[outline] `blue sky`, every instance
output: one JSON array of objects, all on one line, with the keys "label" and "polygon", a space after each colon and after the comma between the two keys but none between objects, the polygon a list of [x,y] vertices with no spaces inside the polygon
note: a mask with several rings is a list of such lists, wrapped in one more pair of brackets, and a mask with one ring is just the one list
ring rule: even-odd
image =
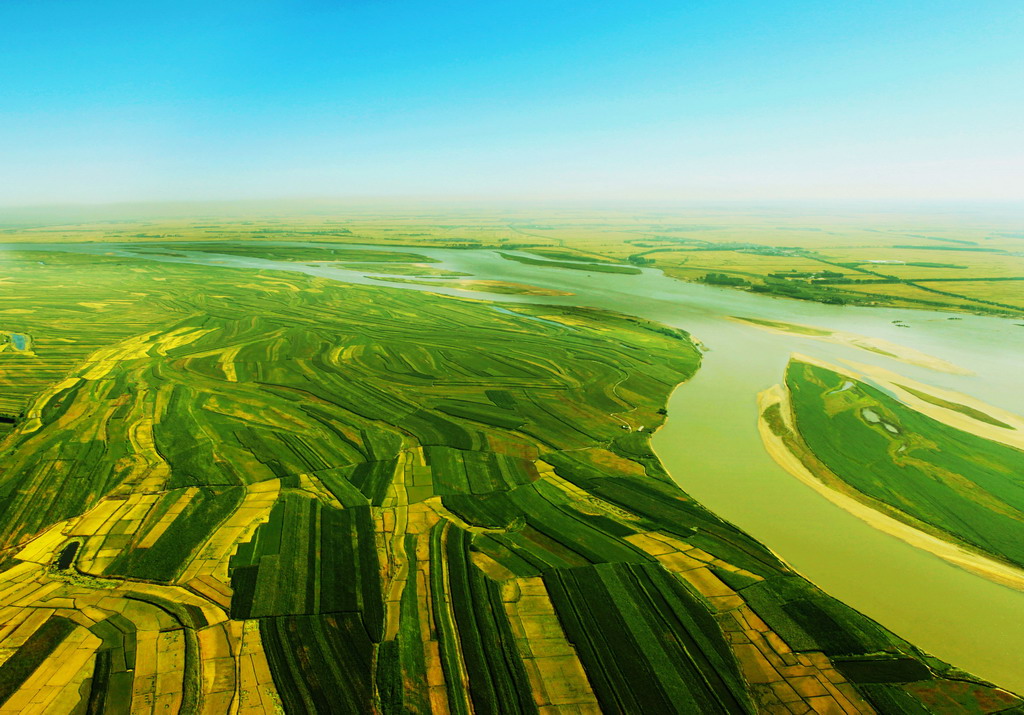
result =
[{"label": "blue sky", "polygon": [[841,2],[558,2],[404,2],[400,0],[251,0],[247,2],[6,0],[0,3],[0,204],[338,196],[422,196],[702,200],[779,198],[1024,199],[1024,4],[1018,0]]}]

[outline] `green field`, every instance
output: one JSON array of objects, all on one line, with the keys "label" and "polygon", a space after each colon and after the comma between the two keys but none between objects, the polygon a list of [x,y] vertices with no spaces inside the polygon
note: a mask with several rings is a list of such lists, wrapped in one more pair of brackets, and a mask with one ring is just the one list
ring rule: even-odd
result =
[{"label": "green field", "polygon": [[701,354],[687,333],[636,318],[572,306],[520,305],[498,312],[493,304],[380,285],[350,285],[302,274],[25,250],[0,252],[0,330],[29,337],[31,349],[0,351],[0,413],[8,416],[0,449],[0,654],[0,701],[7,710],[89,712],[675,713],[758,712],[1007,712],[1022,705],[1017,697],[950,668],[815,588],[748,535],[703,508],[671,481],[650,449],[649,435],[663,422],[669,393],[698,370]]},{"label": "green field", "polygon": [[592,261],[582,261],[578,258],[571,261],[561,261],[545,259],[536,259],[525,256],[501,253],[504,258],[529,265],[586,271],[591,272],[627,274],[640,274],[640,270],[634,267],[600,263]]},{"label": "green field", "polygon": [[916,397],[925,401],[931,404],[958,412],[979,421],[995,426],[1007,429],[1013,429],[1010,425],[980,410],[958,403],[943,399],[915,389],[910,387],[901,385],[900,387]]},{"label": "green field", "polygon": [[447,278],[462,277],[471,275],[463,272],[441,269],[416,263],[393,262],[340,263],[341,267],[353,270],[366,272],[381,273],[392,275],[438,278]]},{"label": "green field", "polygon": [[[1024,566],[1024,487],[1019,478],[1024,468],[1024,452],[952,427],[916,411],[881,390],[818,366],[793,360],[787,371],[786,380],[800,441],[827,470],[852,489],[914,525],[920,525],[1010,563]],[[1006,425],[972,408],[929,396],[928,401],[997,426]]]},{"label": "green field", "polygon": [[343,261],[365,263],[432,263],[436,260],[414,253],[337,247],[287,246],[264,245],[238,242],[197,242],[195,243],[161,243],[158,250],[171,252],[180,251],[198,251],[219,254],[282,261]]}]

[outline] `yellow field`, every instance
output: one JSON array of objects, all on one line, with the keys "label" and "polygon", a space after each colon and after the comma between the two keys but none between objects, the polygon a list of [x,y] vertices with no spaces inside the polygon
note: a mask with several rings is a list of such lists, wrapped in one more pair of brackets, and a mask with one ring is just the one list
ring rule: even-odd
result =
[{"label": "yellow field", "polygon": [[689,250],[651,253],[647,257],[653,259],[656,267],[670,266],[674,269],[682,269],[699,271],[705,273],[712,271],[743,274],[753,276],[763,276],[770,273],[791,271],[815,273],[824,270],[833,270],[837,272],[848,272],[823,264],[819,261],[804,257],[792,255],[770,255],[732,251]]},{"label": "yellow field", "polygon": [[939,289],[971,298],[978,298],[986,300],[996,300],[1024,308],[1024,281],[976,282],[965,282],[925,284]]}]

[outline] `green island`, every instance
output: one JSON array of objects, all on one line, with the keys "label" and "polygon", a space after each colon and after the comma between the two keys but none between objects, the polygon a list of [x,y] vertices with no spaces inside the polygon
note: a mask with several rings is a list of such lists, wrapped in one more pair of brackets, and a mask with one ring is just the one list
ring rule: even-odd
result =
[{"label": "green island", "polygon": [[465,272],[447,270],[417,263],[376,262],[357,263],[342,262],[339,267],[362,272],[381,273],[396,276],[409,276],[433,278],[452,278],[463,277],[471,275]]},{"label": "green island", "polygon": [[829,337],[833,335],[832,331],[827,330],[810,326],[800,325],[758,318],[734,316],[734,319],[742,322],[788,333],[810,337]]},{"label": "green island", "polygon": [[[1008,564],[1024,567],[1024,488],[1018,478],[1024,468],[1024,450],[954,427],[908,406],[886,392],[862,380],[821,366],[793,359],[785,372],[786,404],[771,404],[763,414],[772,430],[815,477],[874,508],[922,530]],[[1012,429],[1007,424],[976,409],[910,388],[899,386],[921,400],[1001,429]]]},{"label": "green island", "polygon": [[567,261],[563,261],[544,259],[537,259],[526,256],[512,254],[501,252],[503,258],[528,265],[576,270],[591,272],[625,274],[641,274],[640,270],[636,267],[601,263],[578,258]]},{"label": "green island", "polygon": [[958,412],[978,421],[998,427],[1012,429],[1010,425],[978,409],[949,400],[903,385],[898,385],[902,389],[924,401],[934,405]]},{"label": "green island", "polygon": [[457,288],[463,290],[496,294],[519,295],[559,296],[572,295],[569,292],[539,287],[515,282],[492,280],[468,280],[464,279],[439,281],[387,276],[371,276],[375,280],[391,283],[397,283],[428,286]]},{"label": "green island", "polygon": [[[195,242],[193,243],[159,243],[158,250],[164,251],[195,251],[279,261],[341,261],[364,264],[387,263],[432,263],[437,261],[422,255],[405,252],[352,248],[336,248],[328,246],[294,246],[268,245],[257,242]],[[373,270],[368,266],[364,266],[366,270]]]},{"label": "green island", "polygon": [[[1021,711],[1021,699],[937,660],[816,588],[750,536],[703,508],[671,481],[649,446],[672,390],[697,372],[702,355],[687,333],[625,314],[563,305],[499,305],[393,287],[352,284],[288,272],[24,249],[1,253],[0,328],[31,338],[32,351],[0,350],[0,551],[0,606],[4,607],[0,700],[7,710],[42,701],[69,712],[694,713],[795,712],[980,713]],[[794,384],[807,404],[830,378],[792,369]],[[860,387],[885,421],[916,429],[910,418]],[[986,445],[986,460],[1008,456]]]}]

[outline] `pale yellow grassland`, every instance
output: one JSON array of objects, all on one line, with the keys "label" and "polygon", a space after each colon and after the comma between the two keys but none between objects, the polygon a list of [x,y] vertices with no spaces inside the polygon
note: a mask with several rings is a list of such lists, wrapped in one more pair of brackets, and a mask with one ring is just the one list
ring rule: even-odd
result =
[{"label": "pale yellow grassland", "polygon": [[[121,552],[128,535],[141,526],[142,520],[128,518],[141,504],[151,506],[155,502],[150,495],[133,494],[124,499],[118,499],[107,497],[101,500],[81,517],[69,521],[65,531],[68,536],[86,537],[76,562],[79,569],[87,573],[100,574]],[[116,528],[119,523],[125,524],[121,530]],[[144,501],[145,495],[150,497]]]},{"label": "pale yellow grassland", "polygon": [[786,272],[792,270],[812,273],[826,270],[847,273],[848,269],[836,268],[811,259],[797,256],[781,256],[731,251],[690,251],[654,252],[644,257],[654,259],[656,267],[671,266],[699,270],[706,272],[721,271],[746,273],[761,276],[776,272]]},{"label": "pale yellow grassland", "polygon": [[627,537],[630,542],[649,553],[707,601],[727,636],[744,678],[749,684],[760,709],[767,712],[801,712],[858,714],[875,712],[832,666],[827,657],[821,652],[796,653],[749,608],[741,597],[710,570],[712,566],[729,570],[757,580],[757,575],[735,567],[679,539],[655,531]]},{"label": "pale yellow grassland", "polygon": [[449,713],[449,702],[445,676],[440,653],[440,647],[432,616],[433,603],[430,585],[431,574],[430,570],[429,551],[430,540],[428,531],[416,536],[416,565],[415,574],[410,576],[417,578],[417,611],[419,618],[419,628],[422,640],[429,700],[432,713]]},{"label": "pale yellow grassland", "polygon": [[203,711],[211,715],[228,712],[237,690],[236,674],[237,664],[235,659],[232,634],[228,623],[224,622],[197,630],[201,663],[203,699]]},{"label": "pale yellow grassland", "polygon": [[558,314],[559,315],[543,315],[537,316],[543,319],[563,324],[569,326],[586,326],[594,329],[593,324],[581,319],[575,318],[571,316]]},{"label": "pale yellow grassland", "polygon": [[[893,247],[845,247],[821,251],[821,255],[831,261],[843,263],[854,262],[863,262],[858,268],[899,277],[915,277],[928,271],[928,277],[968,278],[973,277],[994,277],[1024,274],[1024,258],[1000,253],[948,250],[904,249]],[[931,263],[957,265],[966,268],[934,268],[905,265],[908,263]],[[895,260],[905,263],[867,263],[873,260]]]},{"label": "pale yellow grassland", "polygon": [[233,417],[255,425],[261,425],[274,429],[289,430],[302,433],[307,427],[299,415],[293,411],[267,405],[259,401],[258,397],[240,392],[232,392],[229,397],[210,391],[203,409],[220,414]]},{"label": "pale yellow grassland", "polygon": [[76,706],[79,699],[78,689],[86,677],[91,677],[94,654],[102,641],[86,629],[78,627],[38,666],[24,683],[0,708],[0,713],[48,713],[61,711],[60,704]]},{"label": "pale yellow grassland", "polygon": [[[132,713],[150,713],[155,712],[157,691],[158,663],[158,631],[147,630],[136,633],[136,652],[132,699]],[[175,688],[173,692],[180,693],[181,687],[175,683],[169,683]]]},{"label": "pale yellow grassland", "polygon": [[55,609],[6,607],[5,612],[9,619],[4,625],[3,631],[0,631],[0,656],[5,663],[11,655],[27,641],[29,637],[43,625],[56,611]]},{"label": "pale yellow grassland", "polygon": [[504,581],[512,579],[516,577],[515,573],[505,567],[492,557],[482,552],[475,552],[470,555],[472,563],[490,578],[496,581]]},{"label": "pale yellow grassland", "polygon": [[235,347],[225,348],[220,359],[220,364],[225,376],[225,379],[230,382],[237,382],[238,380],[235,366],[235,362],[242,346],[233,346]]},{"label": "pale yellow grassland", "polygon": [[167,510],[157,523],[148,530],[143,538],[137,543],[135,548],[151,548],[199,492],[199,488],[191,487],[178,494],[174,502]]},{"label": "pale yellow grassland", "polygon": [[578,713],[600,713],[600,708],[575,649],[565,636],[542,579],[537,577],[507,580],[501,584],[502,601],[530,681],[534,701],[541,713],[573,712]]},{"label": "pale yellow grassland", "polygon": [[155,446],[154,426],[156,419],[155,407],[156,403],[155,394],[152,390],[139,390],[133,394],[131,408],[126,420],[128,424],[128,437],[132,447],[131,456],[134,463],[132,473],[126,477],[120,491],[125,492],[130,490],[149,491],[156,491],[163,488],[170,476],[170,468]]},{"label": "pale yellow grassland", "polygon": [[1024,281],[996,281],[991,282],[963,282],[932,284],[927,284],[945,291],[952,292],[969,298],[993,301],[1024,308]]},{"label": "pale yellow grassland", "polygon": [[378,550],[385,602],[385,631],[384,640],[394,640],[398,634],[400,623],[401,600],[411,570],[404,543],[408,522],[408,496],[405,484],[406,465],[409,460],[409,453],[401,453],[399,457],[391,485],[388,490],[388,506],[379,512],[377,518],[377,530],[384,542],[384,548]]},{"label": "pale yellow grassland", "polygon": [[260,635],[258,620],[249,621],[232,621],[230,625],[234,642],[238,643],[238,669],[239,677],[238,700],[238,715],[261,715],[284,712],[272,678]]},{"label": "pale yellow grassland", "polygon": [[239,506],[202,546],[197,555],[183,570],[178,582],[187,583],[197,578],[209,577],[224,584],[229,584],[228,562],[238,543],[251,539],[253,533],[260,524],[269,520],[270,510],[280,494],[280,479],[275,479],[246,485],[246,493]]},{"label": "pale yellow grassland", "polygon": [[33,399],[26,411],[25,420],[17,429],[18,434],[30,434],[40,429],[42,425],[40,418],[42,410],[49,401],[62,392],[76,386],[81,378],[75,377],[69,377],[57,383],[46,389]]},{"label": "pale yellow grassland", "polygon": [[215,331],[213,328],[206,329],[196,328],[183,328],[160,334],[156,342],[156,353],[162,355],[166,355],[168,351],[194,342],[203,336]]},{"label": "pale yellow grassland", "polygon": [[159,330],[137,336],[130,337],[115,345],[98,350],[83,362],[82,380],[99,380],[107,376],[110,372],[119,362],[131,360],[146,356],[155,344],[154,338],[160,335]]},{"label": "pale yellow grassland", "polygon": [[16,553],[16,558],[22,561],[46,565],[51,561],[56,550],[67,538],[66,530],[72,520],[66,520],[52,525],[31,540],[24,544],[21,550]]},{"label": "pale yellow grassland", "polygon": [[[640,521],[639,517],[604,500],[593,496],[584,490],[555,473],[552,467],[549,471],[542,472],[542,478],[567,494],[569,498],[569,502],[576,509],[583,513],[592,515],[601,516],[628,523]],[[542,463],[546,466],[551,467],[546,463]]]},{"label": "pale yellow grassland", "polygon": [[176,712],[180,709],[184,685],[185,647],[185,637],[182,629],[168,631],[164,631],[157,634],[156,709],[168,712]]},{"label": "pale yellow grassland", "polygon": [[[913,285],[898,283],[884,283],[878,284],[844,285],[840,287],[841,291],[881,296],[891,296],[894,300],[904,299],[930,301],[938,303],[956,303],[957,299],[929,292]],[[947,290],[939,286],[935,286],[942,290]]]}]

